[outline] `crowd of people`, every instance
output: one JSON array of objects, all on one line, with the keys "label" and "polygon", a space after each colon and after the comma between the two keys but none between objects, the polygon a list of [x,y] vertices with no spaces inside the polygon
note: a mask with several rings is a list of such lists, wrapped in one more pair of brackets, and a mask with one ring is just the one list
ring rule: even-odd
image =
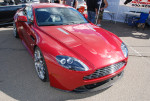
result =
[{"label": "crowd of people", "polygon": [[[101,25],[101,21],[103,17],[103,15],[104,9],[108,7],[108,3],[107,0],[85,0],[87,5],[88,20],[89,20],[93,23],[98,24],[96,25],[100,27]],[[71,6],[75,8],[77,8],[78,2],[77,0],[63,0],[63,4],[65,4]],[[59,3],[62,1],[60,0],[53,0],[53,3]]]}]

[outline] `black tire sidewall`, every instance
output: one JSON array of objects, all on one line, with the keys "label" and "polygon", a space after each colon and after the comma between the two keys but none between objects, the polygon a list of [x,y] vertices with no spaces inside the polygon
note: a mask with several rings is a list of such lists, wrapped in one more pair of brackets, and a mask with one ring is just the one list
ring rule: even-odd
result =
[{"label": "black tire sidewall", "polygon": [[16,29],[12,28],[16,31],[12,33],[16,33],[14,35],[15,38],[19,38],[18,31],[17,33],[17,28],[15,22],[13,22],[13,27],[16,27],[14,28]]}]

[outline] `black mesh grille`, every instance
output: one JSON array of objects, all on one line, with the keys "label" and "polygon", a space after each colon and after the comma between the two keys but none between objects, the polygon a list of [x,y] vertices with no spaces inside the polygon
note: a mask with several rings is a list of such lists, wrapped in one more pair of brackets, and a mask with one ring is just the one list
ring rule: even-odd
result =
[{"label": "black mesh grille", "polygon": [[92,74],[84,77],[83,79],[86,80],[93,79],[105,76],[111,74],[115,72],[121,68],[125,65],[125,62],[121,62],[114,64],[107,67],[102,68],[97,70]]}]

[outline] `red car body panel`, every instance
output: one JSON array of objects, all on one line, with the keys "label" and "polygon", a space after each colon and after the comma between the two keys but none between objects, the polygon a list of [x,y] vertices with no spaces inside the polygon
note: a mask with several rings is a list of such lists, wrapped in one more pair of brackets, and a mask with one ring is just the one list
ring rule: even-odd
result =
[{"label": "red car body panel", "polygon": [[[47,67],[49,75],[51,86],[61,89],[71,91],[83,85],[86,85],[95,83],[103,81],[112,77],[118,74],[123,71],[123,70],[126,65],[114,73],[100,78],[89,80],[83,80],[83,77],[92,74],[95,70],[123,61],[127,63],[127,59],[124,55],[121,49],[121,47],[122,41],[115,35],[110,32],[98,27],[91,23],[83,24],[66,25],[56,26],[46,26],[40,27],[36,24],[36,20],[34,10],[35,8],[50,7],[69,7],[67,6],[56,4],[38,4],[36,5],[32,5],[34,18],[33,24],[28,24],[28,22],[21,22],[17,21],[17,16],[19,16],[19,10],[16,14],[14,18],[19,36],[33,57],[34,52],[34,48],[37,46],[39,47],[44,57]],[[57,63],[56,58],[57,55],[63,55],[73,57],[79,59],[89,67],[89,71],[75,71],[69,70],[61,66]]]}]

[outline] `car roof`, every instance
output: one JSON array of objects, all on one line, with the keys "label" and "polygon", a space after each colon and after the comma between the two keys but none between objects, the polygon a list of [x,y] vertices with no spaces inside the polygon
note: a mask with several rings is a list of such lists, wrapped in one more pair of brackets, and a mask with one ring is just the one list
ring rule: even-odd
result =
[{"label": "car roof", "polygon": [[70,6],[66,5],[59,4],[55,3],[32,3],[34,4],[29,4],[34,8],[41,8],[54,7],[69,7],[70,9]]}]

